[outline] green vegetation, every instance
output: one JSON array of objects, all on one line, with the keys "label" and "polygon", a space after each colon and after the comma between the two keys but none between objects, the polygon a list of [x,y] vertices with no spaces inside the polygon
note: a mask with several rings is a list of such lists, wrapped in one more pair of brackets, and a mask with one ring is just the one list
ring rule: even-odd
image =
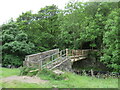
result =
[{"label": "green vegetation", "polygon": [[[66,74],[61,75],[57,75],[51,71],[46,69],[41,70],[43,71],[38,71],[37,68],[32,68],[28,67],[30,68],[26,67],[22,67],[20,70],[20,75],[25,75],[32,76],[36,76],[36,75],[43,78],[43,79],[50,80],[63,80],[68,77]],[[34,70],[35,70],[35,71],[34,72]],[[37,70],[37,71],[36,72],[36,70]],[[31,73],[31,71],[32,71],[32,72]]]},{"label": "green vegetation", "polygon": [[3,78],[15,75],[19,75],[20,71],[19,69],[10,69],[4,68],[0,68],[0,70],[2,78]]},{"label": "green vegetation", "polygon": [[13,66],[17,66],[17,67],[22,65],[22,63],[26,54],[29,54],[33,52],[34,50],[34,44],[29,42],[28,40],[27,33],[26,35],[23,31],[19,31],[17,28],[17,26],[14,22],[10,22],[12,23],[4,25],[1,27],[2,31],[2,48],[3,52],[2,53],[3,57],[2,60],[3,58],[2,65],[5,66],[11,65]]},{"label": "green vegetation", "polygon": [[14,82],[9,82],[5,83],[7,82],[0,83],[1,84],[3,88],[51,88],[48,86],[43,84],[39,84],[29,83],[25,83],[17,81],[12,81]]},{"label": "green vegetation", "polygon": [[[52,87],[56,88],[54,87],[59,88],[118,88],[118,79],[116,78],[101,79],[89,77],[87,76],[80,76],[75,74],[69,73],[65,73],[65,76],[68,76],[64,79],[58,80],[53,79],[51,76],[48,76],[52,74],[47,74],[44,72],[41,73],[39,77],[43,79],[45,79],[49,81],[44,84],[41,84],[27,83],[20,82],[18,79],[18,81],[6,82],[0,83],[3,86],[1,87],[10,88],[54,88]],[[3,77],[15,75],[18,75],[20,71],[18,70],[20,69],[9,69],[3,68],[1,69],[3,72]],[[47,73],[49,73],[48,71]]]},{"label": "green vegetation", "polygon": [[[22,66],[26,55],[32,54],[57,48],[62,49],[97,49],[98,51],[94,53],[90,52],[87,58],[94,58],[99,61],[105,64],[111,72],[120,72],[120,45],[119,41],[120,37],[119,33],[120,31],[120,6],[120,2],[88,2],[84,3],[80,2],[69,2],[66,6],[64,10],[60,10],[56,5],[46,6],[42,8],[36,13],[34,14],[30,11],[21,14],[15,21],[11,20],[7,23],[0,26],[0,42],[3,44],[0,47],[0,54],[3,55],[2,60],[2,66],[7,67],[18,67]],[[108,78],[106,79],[89,77],[87,76],[81,76],[71,73],[66,73],[62,75],[56,75],[51,71],[45,70],[38,72],[39,71],[32,72],[28,72],[35,69],[31,68],[27,68],[23,67],[21,71],[18,69],[13,69],[1,68],[2,78],[3,78],[15,75],[25,75],[32,76],[36,75],[44,80],[48,80],[48,82],[41,84],[35,84],[31,83],[21,82],[19,80],[10,82],[0,82],[1,85],[5,88],[53,88],[51,87],[58,88],[113,88],[118,88],[118,78]],[[95,66],[93,67],[79,68],[88,70],[92,69],[96,70]],[[102,69],[97,69],[98,70]]]},{"label": "green vegetation", "polygon": [[[14,21],[12,20],[9,22],[0,26],[0,30],[2,31],[2,37],[0,37],[1,38],[3,38],[2,42],[3,46],[2,45],[3,53],[2,51],[3,59],[2,57],[3,65],[4,66],[8,66],[10,65],[18,67],[21,66],[23,61],[24,61],[25,55],[44,51],[56,48],[65,49],[65,48],[74,49],[97,49],[98,51],[97,55],[92,55],[92,57],[96,57],[96,58],[107,66],[111,72],[120,72],[120,52],[118,51],[120,48],[119,40],[120,36],[118,33],[120,30],[120,23],[119,25],[120,17],[120,2],[88,2],[84,3],[78,2],[69,2],[66,6],[64,10],[60,10],[57,6],[53,5],[42,8],[36,13],[34,14],[30,11],[23,13]],[[1,50],[1,45],[0,48]]]}]

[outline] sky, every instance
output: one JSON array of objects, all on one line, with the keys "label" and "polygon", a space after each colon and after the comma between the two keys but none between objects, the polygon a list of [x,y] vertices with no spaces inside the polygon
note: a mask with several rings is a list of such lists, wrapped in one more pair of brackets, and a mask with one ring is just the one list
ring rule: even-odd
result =
[{"label": "sky", "polygon": [[[25,12],[30,10],[34,13],[35,13],[41,9],[39,8],[42,8],[48,5],[52,5],[53,4],[57,5],[59,9],[64,9],[65,5],[71,0],[0,0],[0,25],[4,23],[5,23],[12,18],[14,19],[18,17],[18,16],[22,14],[22,12]],[[87,1],[85,0],[80,0],[83,1]],[[73,0],[75,1],[77,0]]]},{"label": "sky", "polygon": [[25,12],[31,10],[32,10],[33,13],[35,13],[40,10],[40,8],[47,6],[45,5],[50,5],[54,4],[58,6],[58,8],[63,9],[64,9],[65,4],[70,0],[0,0],[0,25],[7,22],[10,18],[16,19],[14,18],[16,18],[21,14],[23,13],[21,12]]},{"label": "sky", "polygon": [[[18,16],[22,14],[22,12],[25,12],[30,10],[34,13],[35,13],[41,9],[39,8],[42,8],[48,5],[52,5],[53,4],[57,5],[59,9],[64,9],[65,5],[70,1],[72,1],[70,0],[0,0],[0,25],[4,23],[5,23],[12,18],[14,19],[18,17]],[[78,1],[85,2],[90,1],[88,0],[71,0],[74,1]],[[100,0],[95,0],[98,1]],[[120,1],[120,0],[116,0],[119,1]],[[103,1],[105,0],[101,0]],[[111,0],[113,1],[115,0]]]}]

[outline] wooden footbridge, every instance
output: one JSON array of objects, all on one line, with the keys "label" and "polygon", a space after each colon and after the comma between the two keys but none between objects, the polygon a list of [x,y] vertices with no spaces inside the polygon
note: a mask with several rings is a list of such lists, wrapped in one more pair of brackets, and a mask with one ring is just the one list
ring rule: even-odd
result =
[{"label": "wooden footbridge", "polygon": [[47,68],[51,70],[59,66],[65,62],[68,61],[72,63],[76,61],[86,59],[89,51],[91,50],[67,50],[69,49],[61,50],[61,51],[58,49],[54,49],[52,50],[51,50],[35,54],[29,55],[28,54],[25,58],[25,61],[23,62],[24,66],[33,67],[38,67],[39,69],[46,68]]}]

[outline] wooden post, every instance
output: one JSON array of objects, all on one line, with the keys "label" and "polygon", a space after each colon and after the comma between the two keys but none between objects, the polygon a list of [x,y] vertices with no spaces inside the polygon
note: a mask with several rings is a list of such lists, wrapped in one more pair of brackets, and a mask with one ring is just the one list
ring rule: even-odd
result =
[{"label": "wooden post", "polygon": [[52,62],[53,60],[53,55],[51,56],[52,58]]},{"label": "wooden post", "polygon": [[71,56],[73,56],[73,49],[71,50],[72,54]]},{"label": "wooden post", "polygon": [[23,61],[23,66],[26,66],[26,61]]},{"label": "wooden post", "polygon": [[30,63],[29,58],[29,57],[28,55],[27,62],[27,67],[29,67],[29,61]]},{"label": "wooden post", "polygon": [[74,57],[74,62],[75,60],[75,53],[76,51],[74,49],[74,55],[73,53]]},{"label": "wooden post", "polygon": [[84,50],[82,50],[82,56],[84,54]]},{"label": "wooden post", "polygon": [[66,56],[68,56],[68,49],[66,49]]},{"label": "wooden post", "polygon": [[37,63],[39,63],[39,68],[38,66],[39,70],[42,70],[42,60],[41,60]]},{"label": "wooden post", "polygon": [[25,56],[25,62],[24,60],[23,62],[23,66],[27,66],[27,64],[26,60],[27,61]]},{"label": "wooden post", "polygon": [[94,74],[92,68],[91,71],[91,76],[94,77]]},{"label": "wooden post", "polygon": [[60,50],[58,48],[58,52],[56,53],[58,53],[57,58],[61,56],[59,54]]},{"label": "wooden post", "polygon": [[41,66],[40,68],[42,71],[42,61],[41,59],[40,66]]},{"label": "wooden post", "polygon": [[60,52],[60,58],[62,55],[62,49]]},{"label": "wooden post", "polygon": [[87,76],[85,69],[84,71],[83,69],[83,75]]},{"label": "wooden post", "polygon": [[76,55],[76,49],[75,51],[75,57]]},{"label": "wooden post", "polygon": [[38,67],[40,71],[41,69],[42,71],[42,59],[40,55],[39,62],[38,61],[39,65]]},{"label": "wooden post", "polygon": [[72,50],[70,48],[70,56],[72,56]]}]

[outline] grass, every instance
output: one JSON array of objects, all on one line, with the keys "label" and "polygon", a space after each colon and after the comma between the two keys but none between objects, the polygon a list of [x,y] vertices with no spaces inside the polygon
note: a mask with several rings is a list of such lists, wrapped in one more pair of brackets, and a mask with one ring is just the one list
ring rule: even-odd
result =
[{"label": "grass", "polygon": [[12,69],[4,68],[0,68],[0,71],[2,78],[11,76],[15,75],[19,75],[20,71],[19,69]]},{"label": "grass", "polygon": [[33,83],[25,83],[17,81],[12,81],[14,82],[8,82],[0,83],[1,86],[2,84],[2,88],[49,88],[49,87],[43,84],[38,84],[40,85]]},{"label": "grass", "polygon": [[[67,78],[62,80],[56,80],[52,78],[47,74],[48,75],[43,74],[40,74],[39,77],[43,79],[49,80],[49,82],[47,82],[44,84],[39,84],[29,83],[25,83],[17,81],[9,82],[0,82],[0,85],[2,85],[2,87],[7,88],[118,88],[118,79],[116,78],[101,79],[85,76],[81,76],[71,73],[65,73],[65,76],[67,76]],[[13,69],[1,68],[3,75],[2,73],[2,78],[11,76],[15,75],[19,75],[19,71],[20,73],[19,69]]]}]

